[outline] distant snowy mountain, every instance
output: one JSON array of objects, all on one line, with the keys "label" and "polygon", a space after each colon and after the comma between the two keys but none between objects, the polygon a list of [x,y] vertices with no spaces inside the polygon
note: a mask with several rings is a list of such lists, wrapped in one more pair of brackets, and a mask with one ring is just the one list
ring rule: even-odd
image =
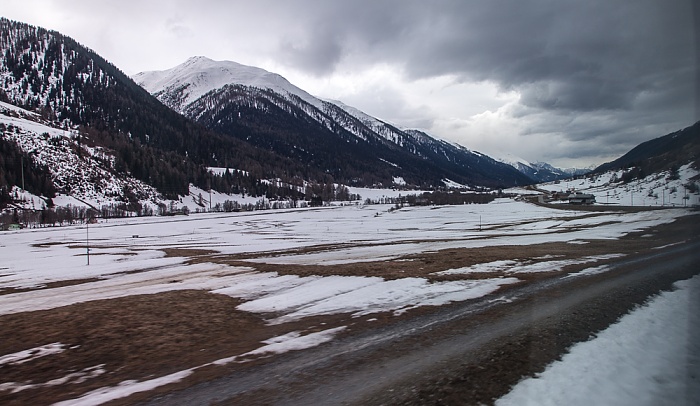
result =
[{"label": "distant snowy mountain", "polygon": [[591,169],[581,169],[575,168],[561,169],[544,162],[536,162],[532,163],[522,158],[516,157],[511,154],[503,154],[497,158],[500,162],[508,164],[535,181],[539,183],[565,179],[583,175],[591,171]]},{"label": "distant snowy mountain", "polygon": [[322,100],[293,85],[281,76],[261,69],[227,61],[215,61],[202,57],[193,57],[177,67],[163,71],[138,73],[133,79],[165,104],[184,115],[215,131],[237,137],[295,160],[300,160],[316,166],[340,180],[351,183],[392,185],[394,178],[402,178],[412,186],[434,187],[449,181],[467,185],[496,187],[532,183],[530,179],[506,165],[457,145],[436,139],[422,132],[403,130],[341,102]]}]

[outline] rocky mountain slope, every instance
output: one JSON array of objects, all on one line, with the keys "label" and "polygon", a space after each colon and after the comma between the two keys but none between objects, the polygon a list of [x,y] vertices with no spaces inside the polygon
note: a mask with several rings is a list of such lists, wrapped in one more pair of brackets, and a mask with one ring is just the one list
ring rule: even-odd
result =
[{"label": "rocky mountain slope", "polygon": [[228,61],[214,61],[204,57],[193,57],[177,67],[163,71],[138,73],[134,79],[165,104],[184,115],[218,132],[242,139],[290,158],[303,161],[351,184],[360,183],[388,186],[387,180],[400,177],[410,184],[432,187],[439,186],[446,180],[472,186],[499,186],[532,183],[531,179],[505,165],[486,156],[417,131],[403,130],[342,103],[318,99],[274,73]]},{"label": "rocky mountain slope", "polygon": [[[0,101],[0,129],[3,135],[2,141],[15,146],[28,155],[26,165],[23,158],[18,161],[16,154],[11,160],[9,153],[3,155],[0,167],[0,180],[18,185],[26,184],[25,188],[35,195],[44,197],[44,201],[38,206],[32,201],[33,208],[39,209],[52,205],[57,191],[72,196],[88,206],[97,207],[108,204],[131,204],[134,212],[140,210],[140,201],[158,202],[163,197],[155,188],[118,170],[116,161],[112,152],[94,144],[85,134],[76,131],[59,128],[39,115]],[[4,188],[7,194],[12,193]]]}]

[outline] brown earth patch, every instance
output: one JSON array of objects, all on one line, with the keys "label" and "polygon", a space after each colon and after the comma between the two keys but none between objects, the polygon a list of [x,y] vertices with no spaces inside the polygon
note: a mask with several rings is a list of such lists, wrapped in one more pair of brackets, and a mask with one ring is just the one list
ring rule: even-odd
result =
[{"label": "brown earth patch", "polygon": [[188,248],[166,248],[161,250],[166,254],[165,257],[195,257],[218,254],[218,252],[213,250],[202,249]]},{"label": "brown earth patch", "polygon": [[79,384],[71,383],[25,390],[13,393],[9,390],[0,390],[0,404],[7,405],[46,404],[79,396],[91,390],[116,384],[129,379],[142,380],[162,376],[229,356],[241,354],[261,346],[260,341],[287,332],[285,326],[267,327],[259,316],[234,310],[241,301],[227,296],[189,290],[87,302],[49,310],[0,316],[0,354],[4,355],[57,342],[66,344],[66,351],[15,365],[3,364],[0,368],[3,383],[8,382],[40,384],[100,365],[106,372],[98,377]]},{"label": "brown earth patch", "polygon": [[49,282],[36,287],[14,288],[0,288],[0,295],[5,295],[37,290],[49,289],[61,287],[77,285],[87,283],[95,282],[101,280],[98,278],[87,278],[83,279],[77,279]]}]

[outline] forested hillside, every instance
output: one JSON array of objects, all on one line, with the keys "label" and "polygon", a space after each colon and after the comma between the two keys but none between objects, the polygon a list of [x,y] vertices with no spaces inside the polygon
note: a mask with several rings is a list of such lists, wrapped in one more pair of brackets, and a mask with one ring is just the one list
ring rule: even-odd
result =
[{"label": "forested hillside", "polygon": [[[189,182],[205,188],[212,182],[205,166],[221,166],[225,163],[247,169],[244,173],[232,179],[214,179],[212,187],[222,191],[228,191],[234,188],[260,193],[265,191],[265,186],[259,179],[276,176],[286,161],[275,154],[254,147],[234,138],[221,136],[183,117],[162,104],[117,68],[92,51],[82,46],[72,39],[58,33],[3,19],[0,22],[0,79],[2,100],[27,109],[40,112],[46,119],[55,121],[64,127],[78,130],[87,135],[86,141],[113,150],[118,161],[116,167],[151,185],[170,197],[186,194]],[[299,170],[299,166],[286,162],[291,168]]]},{"label": "forested hillside", "polygon": [[680,167],[691,162],[695,168],[700,168],[700,121],[684,129],[645,142],[637,146],[621,157],[613,161],[600,166],[593,172],[600,173],[610,170],[629,168],[634,168],[633,173],[634,177],[642,178],[653,173],[669,170],[677,172]]}]

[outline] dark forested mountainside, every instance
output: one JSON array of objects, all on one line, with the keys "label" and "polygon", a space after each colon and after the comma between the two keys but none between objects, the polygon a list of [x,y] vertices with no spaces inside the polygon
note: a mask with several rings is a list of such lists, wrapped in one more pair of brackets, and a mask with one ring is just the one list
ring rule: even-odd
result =
[{"label": "dark forested mountainside", "polygon": [[532,179],[511,166],[497,161],[486,155],[468,150],[464,147],[433,138],[419,130],[406,130],[405,133],[411,136],[411,146],[417,155],[432,161],[442,161],[443,168],[456,173],[466,173],[474,184],[494,187],[526,185],[533,183]]},{"label": "dark forested mountainside", "polygon": [[266,186],[260,179],[278,176],[289,167],[288,176],[302,176],[303,166],[234,138],[221,136],[183,117],[162,104],[113,65],[72,39],[55,32],[0,18],[0,96],[3,100],[26,109],[40,112],[45,118],[54,120],[62,126],[76,128],[89,135],[90,141],[114,151],[119,167],[136,178],[152,185],[169,197],[186,194],[189,182],[206,188],[212,181],[205,167],[228,165],[246,170],[230,180],[219,178],[213,180],[212,187],[220,191],[243,190],[264,194]]},{"label": "dark forested mountainside", "polygon": [[47,168],[37,165],[28,159],[25,161],[23,152],[14,144],[0,137],[0,207],[2,207],[11,200],[10,190],[9,185],[24,185],[26,190],[38,196],[44,196],[50,198],[55,196],[56,191]]},{"label": "dark forested mountainside", "polygon": [[593,171],[599,173],[611,170],[635,167],[638,177],[642,178],[649,174],[666,170],[676,170],[681,166],[691,162],[695,168],[700,168],[700,122],[696,122],[692,126],[640,144],[621,157],[611,162],[603,164]]},{"label": "dark forested mountainside", "polygon": [[184,84],[173,91],[156,93],[161,100],[181,109],[183,114],[211,129],[240,139],[298,162],[305,162],[309,171],[317,170],[330,175],[338,182],[354,185],[391,185],[395,177],[402,177],[408,184],[426,188],[442,187],[445,179],[468,185],[498,187],[531,183],[530,179],[512,168],[485,156],[431,137],[418,131],[403,131],[375,119],[374,126],[364,122],[333,103],[319,101],[323,108],[317,107],[297,96],[239,84],[232,84],[213,90],[187,105],[182,105]]},{"label": "dark forested mountainside", "polygon": [[531,179],[511,167],[455,144],[439,140],[421,132],[401,129],[338,101],[322,100],[297,87],[281,76],[257,67],[243,65],[232,61],[215,61],[198,55],[168,70],[137,73],[134,77],[138,83],[171,108],[209,127],[296,160],[303,159],[308,166],[332,175],[336,179],[346,183],[371,185],[375,184],[390,185],[401,178],[409,185],[428,187],[444,186],[448,180],[466,185],[491,187],[532,183]]},{"label": "dark forested mountainside", "polygon": [[336,181],[347,184],[391,186],[393,177],[402,176],[410,184],[431,187],[437,186],[444,177],[466,182],[466,177],[442,170],[429,160],[409,154],[385,140],[376,137],[358,138],[329,118],[323,121],[312,118],[309,111],[320,115],[324,114],[298,98],[293,102],[272,91],[237,85],[229,85],[217,91],[211,92],[188,106],[185,113],[202,124],[218,132],[244,140],[262,149],[273,151],[293,161],[306,163],[305,177],[314,178],[314,171],[328,174]]}]

